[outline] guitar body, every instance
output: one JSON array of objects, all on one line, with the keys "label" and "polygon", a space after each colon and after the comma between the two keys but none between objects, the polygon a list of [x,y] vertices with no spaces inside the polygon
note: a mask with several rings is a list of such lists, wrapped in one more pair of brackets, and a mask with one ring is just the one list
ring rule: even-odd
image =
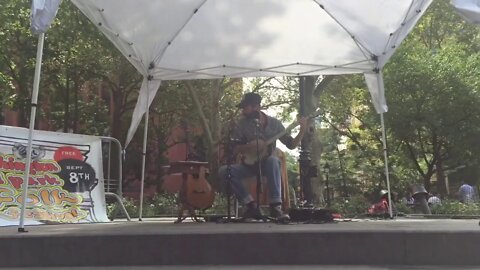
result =
[{"label": "guitar body", "polygon": [[251,166],[255,165],[257,163],[267,157],[269,153],[268,148],[269,147],[264,147],[261,149],[259,149],[259,154],[257,155],[256,151],[243,153],[242,156],[242,162],[244,165]]},{"label": "guitar body", "polygon": [[[261,143],[261,147],[259,147],[259,152],[257,156],[256,147],[251,147],[251,150],[246,152],[242,152],[242,163],[245,165],[251,166],[262,160],[270,155],[274,149],[271,146],[271,144],[284,135],[292,131],[298,124],[298,122],[292,122],[284,131],[280,132],[267,140]],[[248,143],[248,144],[255,145],[256,141],[255,140]]]},{"label": "guitar body", "polygon": [[205,177],[205,167],[200,167],[199,173],[198,175],[188,174],[186,182],[185,199],[185,203],[194,208],[202,210],[212,207],[215,197],[215,193],[211,186]]},{"label": "guitar body", "polygon": [[252,166],[263,160],[273,153],[273,149],[272,144],[278,139],[284,135],[292,130],[297,124],[295,122],[290,125],[283,131],[277,134],[265,141],[260,139],[258,142],[258,146],[256,139],[248,143],[249,146],[247,151],[242,152],[242,163],[247,166]]}]

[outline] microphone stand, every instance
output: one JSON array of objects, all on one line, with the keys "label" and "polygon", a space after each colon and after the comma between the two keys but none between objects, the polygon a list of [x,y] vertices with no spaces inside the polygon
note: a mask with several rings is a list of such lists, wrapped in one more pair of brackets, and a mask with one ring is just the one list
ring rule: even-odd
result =
[{"label": "microphone stand", "polygon": [[[260,137],[259,131],[260,127],[260,122],[258,118],[255,118],[255,133],[254,131],[256,142],[256,146],[257,168],[257,176],[256,193],[257,209],[260,214],[260,195],[263,191],[261,162],[260,157],[259,141]],[[266,216],[262,215],[261,218],[265,223],[268,219]]]},{"label": "microphone stand", "polygon": [[227,204],[227,219],[230,220],[231,220],[231,192],[232,194],[231,187],[231,181],[232,177],[231,172],[231,165],[229,161],[227,161],[227,184],[226,188]]},{"label": "microphone stand", "polygon": [[227,177],[226,175],[227,181],[226,187],[227,205],[227,220],[223,221],[225,222],[232,222],[231,211],[231,197],[232,193],[231,180],[232,178],[231,165],[233,161],[233,148],[231,134],[231,130],[230,130],[228,135],[229,135],[227,139],[228,140],[226,149],[227,161]]},{"label": "microphone stand", "polygon": [[233,146],[234,148],[234,140],[231,135],[232,133],[232,127],[230,127],[228,131],[227,141],[225,150],[227,171],[226,180],[226,185],[225,190],[226,188],[227,208],[227,217],[220,220],[222,223],[239,222],[239,220],[235,218],[232,218],[231,211],[231,204],[232,188],[231,184],[232,176],[232,170],[231,166],[234,161]]},{"label": "microphone stand", "polygon": [[[231,217],[231,207],[230,198],[232,193],[231,184],[232,175],[231,172],[231,165],[233,161],[233,145],[231,135],[231,128],[229,131],[228,141],[226,149],[227,161],[226,189],[227,203],[227,217],[222,219],[221,222],[224,223],[244,222],[245,220],[243,218],[239,219]],[[260,193],[263,192],[263,187],[261,179],[262,175],[261,164],[260,159],[259,136],[259,130],[260,124],[258,119],[255,119],[255,132],[254,132],[256,140],[256,154],[258,163],[257,174],[256,173],[257,181],[257,188],[256,193],[257,209],[260,213]],[[259,218],[265,222],[269,219],[263,215]]]}]

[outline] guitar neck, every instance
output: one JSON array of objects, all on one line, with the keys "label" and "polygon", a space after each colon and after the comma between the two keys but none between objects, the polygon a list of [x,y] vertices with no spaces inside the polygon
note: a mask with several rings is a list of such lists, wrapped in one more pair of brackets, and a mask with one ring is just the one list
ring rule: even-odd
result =
[{"label": "guitar neck", "polygon": [[[300,124],[296,121],[294,121],[283,131],[266,140],[266,144],[269,145],[286,134],[291,132],[294,128],[298,126]],[[308,116],[306,117],[309,119],[311,119],[319,115],[322,112],[316,111],[314,112]]]},{"label": "guitar neck", "polygon": [[280,138],[291,131],[292,130],[297,126],[300,125],[296,122],[293,122],[283,131],[275,135],[267,140],[266,141],[266,145],[269,145],[276,141],[276,140]]}]

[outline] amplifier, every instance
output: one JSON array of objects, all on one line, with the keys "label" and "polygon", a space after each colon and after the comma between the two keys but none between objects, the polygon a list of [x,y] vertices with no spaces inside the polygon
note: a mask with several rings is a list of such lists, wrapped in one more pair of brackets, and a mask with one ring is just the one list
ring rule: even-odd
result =
[{"label": "amplifier", "polygon": [[293,208],[289,210],[290,221],[293,222],[316,223],[324,223],[333,222],[334,218],[331,210],[319,208]]}]

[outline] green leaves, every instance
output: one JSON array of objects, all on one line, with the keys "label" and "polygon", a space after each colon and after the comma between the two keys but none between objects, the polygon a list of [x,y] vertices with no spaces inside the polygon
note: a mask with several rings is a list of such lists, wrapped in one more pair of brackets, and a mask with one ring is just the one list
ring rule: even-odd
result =
[{"label": "green leaves", "polygon": [[[385,115],[392,185],[402,190],[412,182],[429,182],[438,170],[443,170],[463,164],[477,164],[480,153],[479,143],[475,143],[480,134],[480,80],[479,29],[466,24],[451,8],[447,0],[439,0],[434,2],[413,32],[401,46],[383,70],[387,102],[389,110]],[[321,98],[322,109],[326,112],[324,119],[336,133],[323,132],[325,146],[334,144],[338,135],[346,139],[346,168],[349,175],[355,174],[355,181],[360,181],[363,188],[369,188],[383,181],[385,177],[383,173],[382,146],[380,139],[379,117],[372,108],[370,97],[362,76],[337,76]],[[334,155],[329,155],[327,147],[323,159],[335,159]],[[440,160],[444,167],[438,166]]]}]

